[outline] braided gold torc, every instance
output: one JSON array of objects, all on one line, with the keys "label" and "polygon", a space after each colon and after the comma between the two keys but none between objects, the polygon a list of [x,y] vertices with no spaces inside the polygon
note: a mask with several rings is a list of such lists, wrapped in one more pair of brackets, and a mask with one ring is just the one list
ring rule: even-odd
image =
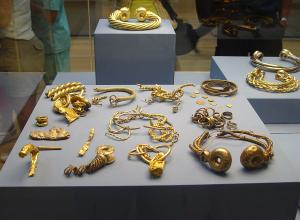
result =
[{"label": "braided gold torc", "polygon": [[154,29],[159,27],[161,23],[161,18],[153,12],[149,11],[142,7],[138,8],[135,13],[136,18],[139,22],[135,23],[131,22],[128,22],[128,21],[130,17],[130,12],[128,8],[124,7],[119,10],[114,11],[109,17],[108,20],[111,26],[112,27],[116,29],[127,30],[136,31],[143,30],[147,30]]},{"label": "braided gold torc", "polygon": [[283,70],[287,72],[297,72],[300,67],[300,58],[297,57],[288,50],[287,49],[283,49],[280,53],[279,56],[281,60],[286,61],[287,61],[293,64],[292,66],[285,66],[273,64],[270,64],[262,61],[263,57],[264,56],[262,52],[258,51],[255,51],[251,57],[251,61],[252,65],[259,68],[267,71],[276,72],[279,70]]},{"label": "braided gold torc", "polygon": [[255,68],[253,71],[248,74],[246,79],[247,83],[256,88],[262,89],[262,90],[270,92],[284,93],[291,92],[295,91],[299,89],[299,82],[295,77],[290,75],[286,71],[282,70],[277,71],[276,76],[275,74],[275,79],[280,81],[282,81],[278,83],[274,83],[266,81],[265,80],[265,72],[259,68]]},{"label": "braided gold torc", "polygon": [[[100,87],[93,90],[96,92],[102,93],[113,92],[124,92],[130,94],[127,96],[121,96],[111,95],[109,98],[109,99],[111,106],[116,107],[119,102],[130,101],[134,100],[136,98],[136,94],[135,90],[130,88],[124,87]],[[96,102],[96,100],[98,100],[100,101],[106,97],[104,96],[96,96],[92,99],[95,100],[92,102]]]}]

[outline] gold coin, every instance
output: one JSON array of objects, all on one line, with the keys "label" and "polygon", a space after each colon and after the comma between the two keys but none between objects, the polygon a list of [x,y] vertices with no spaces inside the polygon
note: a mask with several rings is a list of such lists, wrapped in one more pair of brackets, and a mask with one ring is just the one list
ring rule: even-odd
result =
[{"label": "gold coin", "polygon": [[197,99],[196,104],[201,105],[205,104],[205,101],[203,100],[198,100]]},{"label": "gold coin", "polygon": [[230,104],[225,105],[229,108],[233,108],[231,107],[234,105]]},{"label": "gold coin", "polygon": [[196,94],[195,93],[191,93],[193,94],[190,94],[191,99],[192,98],[196,98]]},{"label": "gold coin", "polygon": [[199,94],[200,92],[200,91],[196,89],[197,90],[194,90],[195,95],[196,94]]}]

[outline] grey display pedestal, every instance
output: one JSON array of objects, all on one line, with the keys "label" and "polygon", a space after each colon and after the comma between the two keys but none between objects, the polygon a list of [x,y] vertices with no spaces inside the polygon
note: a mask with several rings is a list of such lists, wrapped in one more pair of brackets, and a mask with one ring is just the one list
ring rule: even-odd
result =
[{"label": "grey display pedestal", "polygon": [[[212,58],[211,67],[211,78],[222,79],[226,79],[235,82],[239,88],[239,92],[243,94],[249,101],[264,123],[275,123],[279,124],[292,123],[290,124],[300,123],[300,116],[299,112],[300,108],[300,90],[290,93],[272,93],[259,90],[248,85],[246,81],[246,75],[255,68],[250,63],[250,57],[230,57],[216,56]],[[274,64],[289,65],[289,63],[281,61],[277,58],[273,57],[265,57],[264,62],[272,63]],[[266,76],[266,81],[275,81],[275,74],[267,71]],[[292,73],[296,78],[300,79],[300,72]]]},{"label": "grey display pedestal", "polygon": [[143,31],[135,31],[117,30],[110,27],[108,21],[105,19],[100,19],[96,29],[94,38],[95,48],[96,84],[132,84],[141,83],[152,84],[156,83],[161,84],[174,84],[175,58],[175,46],[176,36],[173,28],[171,24],[168,20],[163,20],[160,27],[156,29]]},{"label": "grey display pedestal", "polygon": [[[230,148],[233,159],[232,167],[226,175],[217,175],[205,167],[191,152],[188,145],[205,130],[191,122],[191,114],[200,107],[195,104],[196,99],[189,97],[193,89],[186,88],[180,111],[176,114],[172,113],[170,103],[154,103],[150,105],[145,104],[144,99],[150,97],[150,92],[139,92],[136,100],[130,104],[122,105],[117,108],[110,108],[106,99],[102,107],[93,105],[87,115],[67,126],[62,116],[52,113],[52,103],[46,98],[42,97],[28,121],[0,174],[0,195],[1,219],[33,219],[52,219],[70,218],[75,219],[96,219],[100,218],[109,219],[216,219],[294,219],[297,210],[299,187],[299,176],[283,152],[286,147],[274,144],[275,157],[267,168],[250,172],[243,169],[239,162],[239,156],[243,149],[251,143],[229,140],[217,139],[210,143],[211,149],[221,145]],[[152,178],[148,172],[147,165],[138,159],[128,160],[126,155],[137,143],[151,143],[145,127],[135,131],[133,136],[125,142],[115,141],[105,136],[108,120],[115,111],[130,110],[137,105],[143,106],[146,112],[166,114],[180,135],[179,141],[175,144],[171,154],[166,163],[165,170],[161,178]],[[29,158],[19,158],[18,153],[21,147],[28,142],[38,145],[54,145],[49,141],[32,141],[28,139],[29,132],[38,128],[33,125],[34,118],[41,114],[49,116],[49,125],[45,130],[53,126],[65,127],[72,133],[69,140],[54,142],[64,148],[60,151],[42,152],[39,159],[36,176],[32,178],[27,177]],[[216,109],[224,107],[230,101],[233,105],[231,110],[240,129],[252,130],[261,134],[270,135],[253,109],[242,95],[238,94],[234,100],[230,98],[213,97],[218,104]],[[95,147],[101,144],[110,144],[115,146],[116,162],[99,170],[96,174],[68,178],[63,175],[64,168],[70,164],[78,165],[88,162],[94,155]],[[88,132],[91,127],[95,128],[95,136],[87,153],[83,158],[77,158],[77,152],[86,139]],[[94,94],[93,90],[94,86],[87,86],[87,98],[91,98]],[[170,91],[174,86],[163,86]],[[140,126],[146,122],[135,122]]]}]

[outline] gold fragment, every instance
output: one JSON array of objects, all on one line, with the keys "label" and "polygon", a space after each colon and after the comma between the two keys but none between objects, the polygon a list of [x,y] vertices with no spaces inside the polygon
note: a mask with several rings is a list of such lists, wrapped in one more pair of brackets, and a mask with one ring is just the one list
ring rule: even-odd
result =
[{"label": "gold fragment", "polygon": [[234,106],[231,104],[226,104],[226,107],[231,108]]},{"label": "gold fragment", "polygon": [[38,140],[60,140],[67,139],[70,137],[70,133],[66,130],[63,128],[52,128],[48,131],[32,131],[29,136],[30,136],[31,139]]},{"label": "gold fragment", "polygon": [[38,116],[37,118],[36,116],[36,121],[35,125],[39,127],[44,127],[48,125],[48,117],[46,116]]},{"label": "gold fragment", "polygon": [[208,102],[214,102],[214,100],[212,99],[208,99]]},{"label": "gold fragment", "polygon": [[92,139],[93,139],[95,131],[94,128],[91,128],[89,132],[88,140],[86,141],[79,151],[79,156],[84,156],[87,151],[88,150]]},{"label": "gold fragment", "polygon": [[192,98],[196,98],[197,97],[195,93],[191,93],[190,96]]},{"label": "gold fragment", "polygon": [[200,91],[196,89],[197,90],[194,90],[195,95],[196,94],[199,94],[200,92]]},{"label": "gold fragment", "polygon": [[206,95],[202,96],[202,98],[207,99],[208,99],[208,96],[204,96]]},{"label": "gold fragment", "polygon": [[204,105],[205,103],[205,101],[203,100],[198,100],[197,99],[196,104],[200,105]]}]

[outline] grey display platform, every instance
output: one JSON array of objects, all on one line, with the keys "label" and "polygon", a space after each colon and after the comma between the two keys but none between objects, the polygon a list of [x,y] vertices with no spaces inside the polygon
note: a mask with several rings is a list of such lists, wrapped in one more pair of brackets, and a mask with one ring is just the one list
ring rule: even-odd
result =
[{"label": "grey display platform", "polygon": [[[292,219],[296,216],[299,187],[299,178],[294,167],[283,152],[285,146],[274,144],[275,158],[267,168],[250,172],[243,169],[239,162],[239,156],[242,150],[251,143],[221,139],[211,142],[211,149],[217,146],[225,146],[229,148],[233,157],[233,164],[227,175],[217,175],[202,165],[189,149],[188,145],[199,135],[203,132],[203,129],[191,123],[191,114],[201,106],[195,104],[196,100],[188,96],[194,90],[187,87],[180,110],[177,114],[171,113],[171,105],[167,103],[154,103],[148,106],[143,100],[149,96],[151,92],[139,92],[136,100],[128,105],[124,105],[114,108],[109,107],[108,102],[104,102],[103,106],[92,106],[91,110],[87,115],[67,126],[62,116],[52,113],[52,103],[44,97],[41,98],[11,153],[0,174],[0,188],[1,192],[0,205],[3,219],[13,219],[21,214],[12,210],[18,209],[22,214],[23,218],[40,219],[39,213],[46,210],[55,210],[56,216],[77,219],[95,219],[99,217],[113,219],[125,218],[132,219],[181,219],[185,218],[196,219],[200,217],[214,219]],[[144,106],[144,111],[149,112],[166,114],[180,135],[180,137],[167,161],[164,173],[161,178],[150,178],[146,164],[137,159],[127,160],[127,152],[139,143],[151,143],[145,128],[136,131],[134,135],[128,141],[122,142],[113,140],[105,136],[107,123],[113,112],[132,109],[137,105]],[[103,143],[114,145],[116,149],[116,162],[91,175],[86,175],[82,178],[74,177],[66,178],[63,174],[64,168],[70,164],[78,165],[88,162],[93,157],[96,146]],[[214,108],[224,110],[228,102],[233,103],[232,113],[240,129],[248,129],[262,134],[269,135],[267,130],[253,109],[242,95],[238,95],[235,99],[229,98],[213,97],[219,105]],[[42,114],[48,115],[50,123],[47,129],[53,126],[59,126],[67,128],[71,133],[71,139],[64,141],[55,142],[43,141],[32,141],[28,139],[29,131],[37,129],[33,124],[35,116]],[[39,159],[36,176],[32,178],[27,178],[27,173],[29,158],[19,158],[17,154],[21,147],[27,143],[64,146],[62,151],[42,152]],[[88,136],[88,130],[94,126],[96,134],[86,155],[82,158],[77,158],[77,152]],[[36,216],[30,212],[24,212],[33,204],[37,211]],[[91,98],[93,94],[92,89],[96,86],[87,86],[87,97]],[[49,213],[44,219],[53,219],[53,214]],[[164,86],[170,90],[173,86]],[[254,212],[248,211],[251,203],[251,208]],[[152,207],[150,212],[148,207]]]},{"label": "grey display platform", "polygon": [[135,31],[119,30],[111,28],[107,19],[100,19],[94,34],[95,50],[96,84],[134,84],[138,82],[143,83],[152,84],[156,83],[163,84],[174,84],[174,79],[175,63],[176,59],[175,46],[176,36],[173,28],[169,20],[162,20],[161,26],[157,29],[141,31]]},{"label": "grey display platform", "polygon": [[[255,68],[250,63],[250,57],[228,57],[216,56],[212,58],[211,67],[211,78],[223,79],[227,79],[234,82],[238,85],[240,91],[249,101],[264,123],[273,123],[277,124],[292,123],[290,124],[300,123],[300,117],[299,113],[300,107],[300,90],[290,93],[271,93],[259,90],[248,85],[246,81],[246,75]],[[281,61],[275,57],[265,57],[264,62],[272,63],[274,64],[289,65],[289,63]],[[276,81],[274,73],[266,72],[266,81]],[[298,72],[292,74],[300,80],[300,73]]]}]

